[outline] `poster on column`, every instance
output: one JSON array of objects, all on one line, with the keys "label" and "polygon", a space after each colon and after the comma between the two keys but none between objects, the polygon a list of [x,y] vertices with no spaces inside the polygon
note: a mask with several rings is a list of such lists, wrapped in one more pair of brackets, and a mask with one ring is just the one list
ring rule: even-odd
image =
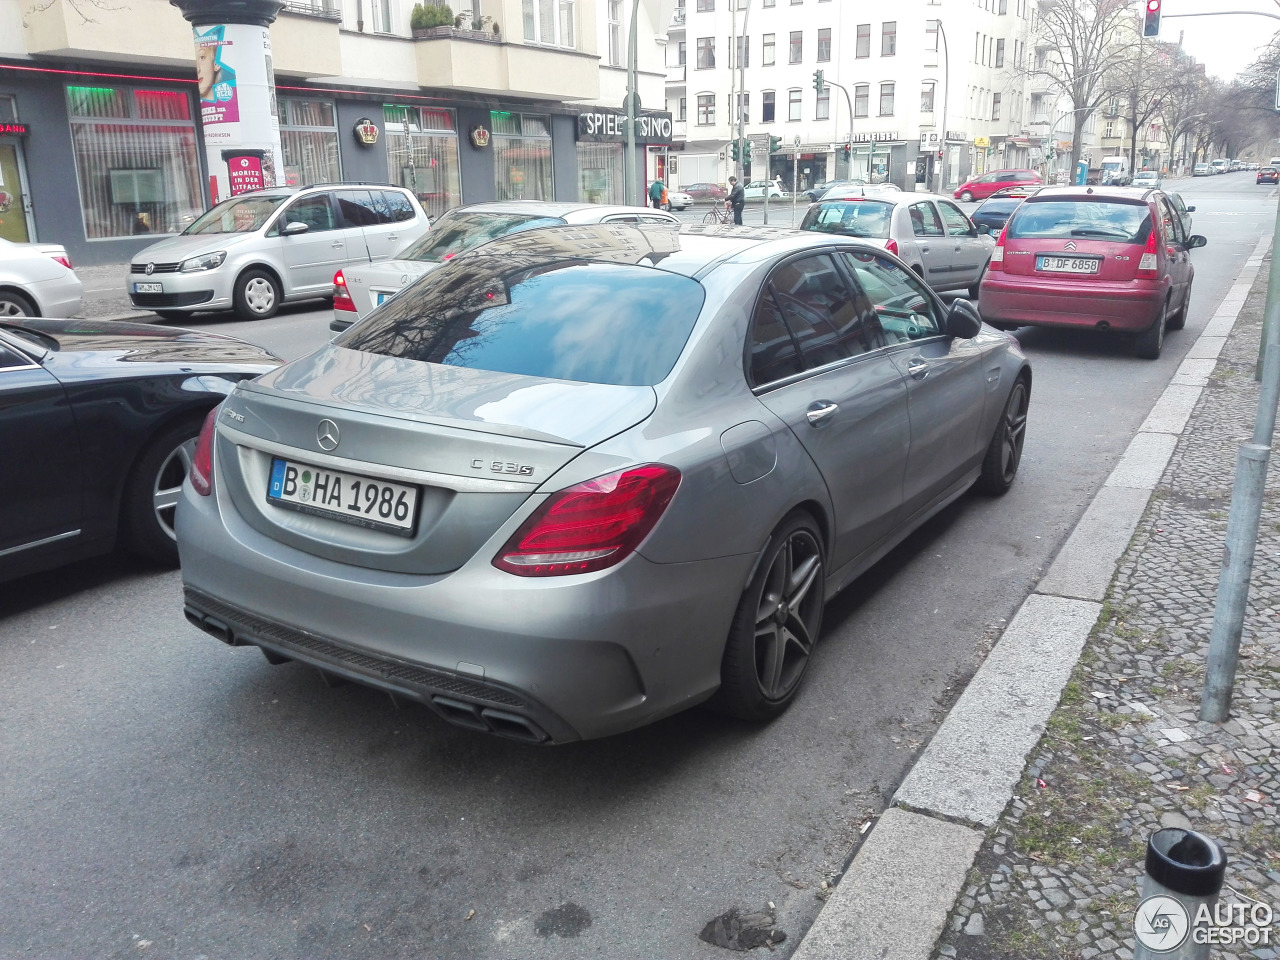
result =
[{"label": "poster on column", "polygon": [[[283,168],[270,30],[264,25],[228,23],[193,27],[202,133],[211,180],[210,200],[214,203],[248,190],[279,185],[278,172]],[[233,167],[227,157],[254,157],[253,169]]]}]

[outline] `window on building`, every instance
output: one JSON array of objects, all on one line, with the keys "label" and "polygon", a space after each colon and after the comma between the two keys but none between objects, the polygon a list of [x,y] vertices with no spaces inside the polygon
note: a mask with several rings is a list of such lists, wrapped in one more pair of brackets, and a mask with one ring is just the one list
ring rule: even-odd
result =
[{"label": "window on building", "polygon": [[997,121],[1001,119],[1001,108],[1002,94],[998,93],[993,93],[992,98],[992,107],[991,118],[993,121]]},{"label": "window on building", "polygon": [[285,182],[291,186],[337,182],[342,179],[339,158],[339,147],[333,103],[325,101],[279,98],[280,131],[283,154]]},{"label": "window on building", "polygon": [[677,119],[680,121],[687,121],[687,97],[680,97],[678,103],[678,112]]},{"label": "window on building", "polygon": [[732,123],[737,123],[740,117],[742,123],[750,123],[749,114],[750,94],[748,92],[735,94],[734,99],[737,106],[735,113],[730,119]]},{"label": "window on building", "polygon": [[802,99],[803,91],[799,89],[792,89],[788,91],[789,100],[788,105],[788,121],[798,121],[802,119]]},{"label": "window on building", "polygon": [[609,64],[616,66],[622,65],[622,43],[621,8],[622,0],[608,0],[608,48]]},{"label": "window on building", "polygon": [[926,21],[926,31],[925,50],[928,52],[937,53],[939,46],[939,21],[935,19],[930,19]]},{"label": "window on building", "polygon": [[921,104],[920,109],[922,113],[932,113],[934,110],[934,102],[936,87],[935,81],[925,81],[922,87],[921,94]]},{"label": "window on building", "polygon": [[739,36],[731,39],[727,46],[731,53],[729,65],[731,69],[739,67],[749,68],[749,36]]},{"label": "window on building", "polygon": [[763,0],[762,5],[763,7],[768,8],[774,7],[776,4],[776,0]]},{"label": "window on building", "polygon": [[762,95],[762,110],[761,123],[771,123],[775,122],[775,91],[764,91]]},{"label": "window on building", "polygon": [[696,11],[703,12],[714,11],[715,7],[715,0],[697,0]]},{"label": "window on building", "polygon": [[682,66],[686,64],[687,50],[687,45],[685,41],[679,41],[677,45],[677,65]]},{"label": "window on building", "polygon": [[525,41],[573,48],[575,44],[575,0],[522,0],[523,27]]},{"label": "window on building", "polygon": [[823,90],[816,95],[815,114],[815,120],[825,120],[830,119],[830,107],[831,87],[824,84]]},{"label": "window on building", "polygon": [[711,69],[715,68],[714,38],[699,38],[697,41],[697,61],[696,65],[697,69]]},{"label": "window on building", "polygon": [[884,22],[882,25],[882,43],[881,56],[894,56],[896,53],[896,22]]},{"label": "window on building", "polygon": [[107,87],[67,86],[66,94],[81,207],[87,239],[178,233],[204,210],[204,191],[199,172],[199,156],[190,95],[185,91]]},{"label": "window on building", "polygon": [[997,11],[999,15],[1007,15],[1007,0],[998,0],[998,9]]},{"label": "window on building", "polygon": [[791,31],[789,43],[789,63],[795,64],[802,62],[803,56],[803,35],[802,31]]},{"label": "window on building", "polygon": [[554,200],[552,166],[552,144],[548,117],[521,114],[504,111],[491,111],[491,122],[496,200]]},{"label": "window on building", "polygon": [[880,84],[880,93],[879,116],[894,116],[895,83],[891,82],[885,82]]},{"label": "window on building", "polygon": [[856,30],[856,41],[855,56],[858,58],[868,58],[870,55],[871,24],[858,24]]},{"label": "window on building", "polygon": [[453,110],[396,105],[384,105],[383,112],[389,181],[404,186],[414,192],[430,217],[437,217],[460,203],[459,152]]},{"label": "window on building", "polygon": [[1109,139],[1115,137],[1115,121],[1111,120],[1107,120],[1104,125],[1104,130],[1103,137]]},{"label": "window on building", "polygon": [[869,84],[857,84],[854,88],[853,106],[854,110],[854,116],[857,118],[864,118],[868,116],[869,106]]},{"label": "window on building", "polygon": [[1003,38],[996,41],[994,66],[998,68],[1004,66],[1005,52],[1005,46],[1006,42]]},{"label": "window on building", "polygon": [[762,66],[773,66],[775,63],[775,34],[770,33],[763,36],[762,57]]},{"label": "window on building", "polygon": [[817,60],[820,62],[827,62],[831,60],[831,34],[832,32],[830,28],[822,28],[818,30],[817,53]]},{"label": "window on building", "polygon": [[715,94],[701,94],[697,96],[697,118],[696,123],[703,126],[715,124]]}]

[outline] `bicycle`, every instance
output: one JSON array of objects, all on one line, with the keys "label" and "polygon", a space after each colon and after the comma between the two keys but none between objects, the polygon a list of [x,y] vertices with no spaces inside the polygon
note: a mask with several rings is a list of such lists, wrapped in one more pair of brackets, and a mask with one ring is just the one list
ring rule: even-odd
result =
[{"label": "bicycle", "polygon": [[710,209],[703,219],[703,224],[729,224],[733,222],[728,203],[713,203]]}]

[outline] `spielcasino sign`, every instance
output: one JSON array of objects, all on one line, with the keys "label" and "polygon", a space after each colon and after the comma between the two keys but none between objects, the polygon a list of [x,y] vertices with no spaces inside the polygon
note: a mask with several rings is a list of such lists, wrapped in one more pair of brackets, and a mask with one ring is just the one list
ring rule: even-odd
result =
[{"label": "spielcasino sign", "polygon": [[[577,119],[577,140],[593,142],[626,142],[626,113],[620,110],[598,108],[593,110],[580,113]],[[641,143],[670,145],[672,141],[672,115],[668,112],[647,112],[636,116],[636,142]]]}]

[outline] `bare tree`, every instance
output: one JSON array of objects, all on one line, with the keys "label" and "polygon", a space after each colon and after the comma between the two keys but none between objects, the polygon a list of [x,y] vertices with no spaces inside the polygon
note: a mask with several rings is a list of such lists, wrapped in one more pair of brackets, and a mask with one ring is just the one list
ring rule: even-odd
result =
[{"label": "bare tree", "polygon": [[1188,145],[1197,122],[1208,118],[1207,83],[1202,70],[1195,64],[1194,60],[1178,50],[1171,69],[1167,72],[1168,94],[1160,112],[1171,149],[1171,159],[1183,156],[1178,151],[1178,140],[1184,140],[1184,149]]},{"label": "bare tree", "polygon": [[1044,79],[1051,88],[1071,103],[1073,123],[1071,169],[1075,167],[1081,156],[1083,131],[1090,118],[1111,94],[1107,81],[1132,55],[1132,41],[1136,39],[1136,18],[1129,0],[1040,0],[1038,23],[1035,32],[1038,51],[1024,72],[1031,77]]},{"label": "bare tree", "polygon": [[1140,40],[1132,46],[1129,55],[1118,64],[1106,78],[1107,90],[1116,100],[1130,132],[1129,170],[1136,170],[1138,134],[1166,105],[1172,94],[1171,80],[1178,71],[1177,62],[1179,54],[1175,46],[1153,40]]},{"label": "bare tree", "polygon": [[[93,15],[96,10],[113,11],[124,8],[107,0],[66,0],[67,5],[86,23],[96,23],[97,21]],[[24,12],[23,21],[25,27],[27,18],[30,14],[44,11],[54,6],[59,0],[37,0]]]}]

